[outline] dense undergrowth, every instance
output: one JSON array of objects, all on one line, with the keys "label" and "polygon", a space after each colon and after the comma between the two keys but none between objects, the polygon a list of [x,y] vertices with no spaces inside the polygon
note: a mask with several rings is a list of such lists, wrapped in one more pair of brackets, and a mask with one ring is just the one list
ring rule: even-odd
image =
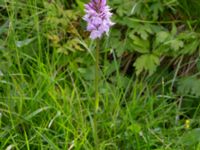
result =
[{"label": "dense undergrowth", "polygon": [[115,0],[107,1],[112,8],[114,25],[109,36],[102,38],[100,48],[101,52],[100,63],[101,72],[99,73],[101,78],[99,87],[100,97],[100,108],[97,115],[94,110],[94,71],[95,59],[94,55],[95,43],[88,38],[88,34],[85,30],[86,25],[82,18],[84,14],[83,4],[89,1],[77,0],[0,0],[0,149],[19,149],[86,149],[157,150],[200,150],[200,81],[199,77],[200,69],[199,49],[200,45],[200,10],[200,2],[196,0]]}]

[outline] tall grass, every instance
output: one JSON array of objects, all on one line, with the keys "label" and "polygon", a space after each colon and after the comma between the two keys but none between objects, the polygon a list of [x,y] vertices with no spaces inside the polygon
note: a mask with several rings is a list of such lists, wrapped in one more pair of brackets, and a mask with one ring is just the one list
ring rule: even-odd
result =
[{"label": "tall grass", "polygon": [[[143,80],[136,79],[135,77],[124,77],[120,73],[118,60],[114,59],[113,70],[118,73],[112,78],[114,82],[108,81],[105,72],[110,70],[106,68],[108,61],[105,57],[101,57],[101,65],[102,73],[99,88],[99,110],[96,111],[94,105],[95,95],[95,91],[92,80],[93,78],[93,69],[83,70],[79,67],[79,59],[83,61],[87,60],[93,64],[95,63],[92,57],[94,51],[88,52],[78,52],[65,55],[62,53],[58,53],[56,48],[51,46],[52,44],[47,37],[47,35],[53,25],[42,19],[47,15],[47,10],[43,7],[43,3],[48,1],[26,0],[28,1],[16,0],[4,0],[0,5],[0,10],[2,19],[0,19],[0,30],[4,31],[0,36],[1,65],[0,72],[0,149],[16,149],[18,150],[25,149],[29,150],[36,149],[98,149],[102,150],[113,149],[141,150],[162,149],[172,150],[193,149],[200,149],[200,145],[193,145],[189,147],[183,143],[181,137],[188,129],[185,128],[185,120],[180,120],[177,124],[176,116],[182,116],[181,112],[177,103],[176,97],[165,90],[165,83],[163,83],[162,95],[158,95],[153,92],[152,87]],[[98,135],[98,146],[95,142],[96,135]],[[197,115],[190,119],[196,119]],[[106,50],[106,43],[103,44]],[[83,74],[87,74],[86,78]]]}]

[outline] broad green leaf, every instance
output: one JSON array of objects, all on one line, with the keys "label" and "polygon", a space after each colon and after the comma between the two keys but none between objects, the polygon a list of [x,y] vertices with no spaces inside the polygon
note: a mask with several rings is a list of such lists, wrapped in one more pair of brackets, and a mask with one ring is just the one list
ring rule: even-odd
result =
[{"label": "broad green leaf", "polygon": [[132,39],[132,47],[134,50],[135,51],[136,51],[143,54],[145,53],[149,53],[150,43],[148,40],[144,40],[141,38],[140,38],[137,36],[130,34],[130,38]]},{"label": "broad green leaf", "polygon": [[170,40],[170,45],[172,49],[172,50],[176,51],[183,47],[184,45],[183,41],[176,39],[171,41]]},{"label": "broad green leaf", "polygon": [[83,12],[84,12],[84,2],[83,2],[80,0],[76,0],[76,2],[78,5],[79,9]]},{"label": "broad green leaf", "polygon": [[178,92],[179,94],[184,96],[185,95],[191,95],[198,96],[199,98],[200,94],[200,79],[199,79],[195,77],[186,77],[182,79],[178,82]]},{"label": "broad green leaf", "polygon": [[179,142],[185,145],[186,146],[194,146],[194,145],[199,143],[200,141],[200,128],[195,128],[197,129],[192,129],[194,130],[189,131],[186,133],[181,137]]},{"label": "broad green leaf", "polygon": [[160,1],[156,1],[156,2],[152,4],[150,8],[153,13],[153,19],[156,20],[158,19],[159,15],[159,13],[163,11],[163,9],[162,5]]},{"label": "broad green leaf", "polygon": [[160,31],[162,32],[157,33],[156,38],[157,43],[161,43],[166,42],[166,39],[167,41],[170,37],[170,36],[169,32],[164,31]]},{"label": "broad green leaf", "polygon": [[[79,72],[81,77],[82,77],[86,80],[90,80],[90,81],[94,80],[95,74],[94,66],[90,66],[92,67],[84,68],[78,68],[78,72]],[[99,71],[99,75],[100,77],[100,73]]]},{"label": "broad green leaf", "polygon": [[154,73],[155,72],[157,67],[160,63],[160,61],[158,57],[152,54],[145,54],[143,55],[138,58],[137,59],[135,63],[134,64],[135,68],[136,66],[136,74],[138,75],[143,71],[148,71],[150,75]]}]

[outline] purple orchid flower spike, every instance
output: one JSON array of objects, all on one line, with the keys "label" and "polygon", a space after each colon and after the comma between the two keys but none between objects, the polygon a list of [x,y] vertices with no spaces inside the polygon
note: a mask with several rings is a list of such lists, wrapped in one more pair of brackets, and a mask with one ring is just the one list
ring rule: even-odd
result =
[{"label": "purple orchid flower spike", "polygon": [[106,4],[106,0],[92,0],[87,4],[85,6],[85,10],[86,14],[83,18],[87,23],[87,31],[91,32],[90,33],[90,38],[94,40],[94,39],[99,38],[101,38],[104,33],[105,33],[108,35],[109,30],[112,25],[114,25],[114,24],[110,19],[110,18],[112,15],[112,13],[110,11],[110,7]]}]

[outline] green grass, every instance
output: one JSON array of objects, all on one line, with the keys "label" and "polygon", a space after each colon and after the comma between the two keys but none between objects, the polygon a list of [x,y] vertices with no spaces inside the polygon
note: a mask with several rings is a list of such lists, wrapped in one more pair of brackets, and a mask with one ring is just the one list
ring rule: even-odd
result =
[{"label": "green grass", "polygon": [[[53,24],[44,19],[49,10],[41,6],[44,1],[30,0],[25,1],[19,0],[13,0],[7,1],[0,1],[0,11],[2,12],[0,22],[0,81],[0,149],[13,149],[20,150],[25,149],[29,150],[38,149],[86,149],[113,150],[117,149],[126,150],[184,150],[200,150],[200,145],[194,140],[190,138],[195,136],[188,134],[193,129],[185,129],[185,122],[187,117],[195,127],[199,127],[199,107],[196,108],[196,113],[190,118],[187,116],[182,119],[177,119],[177,117],[185,115],[185,111],[179,107],[180,98],[173,94],[165,87],[165,83],[157,83],[163,85],[160,94],[154,92],[152,84],[147,84],[146,80],[137,79],[135,76],[131,77],[123,76],[120,72],[119,62],[115,59],[113,60],[112,69],[116,74],[112,75],[111,81],[107,81],[110,68],[107,67],[108,61],[106,57],[101,57],[101,77],[99,89],[100,94],[99,103],[99,110],[95,112],[95,88],[93,83],[94,69],[93,51],[90,53],[86,51],[71,52],[67,55],[57,52],[57,46],[52,46],[52,42],[47,38],[47,34],[59,32],[59,28],[53,31],[50,29],[55,29]],[[94,49],[94,44],[80,38],[81,42],[88,46],[88,48]],[[106,41],[102,47],[106,49]],[[188,140],[195,141],[193,143],[187,142]]]}]

